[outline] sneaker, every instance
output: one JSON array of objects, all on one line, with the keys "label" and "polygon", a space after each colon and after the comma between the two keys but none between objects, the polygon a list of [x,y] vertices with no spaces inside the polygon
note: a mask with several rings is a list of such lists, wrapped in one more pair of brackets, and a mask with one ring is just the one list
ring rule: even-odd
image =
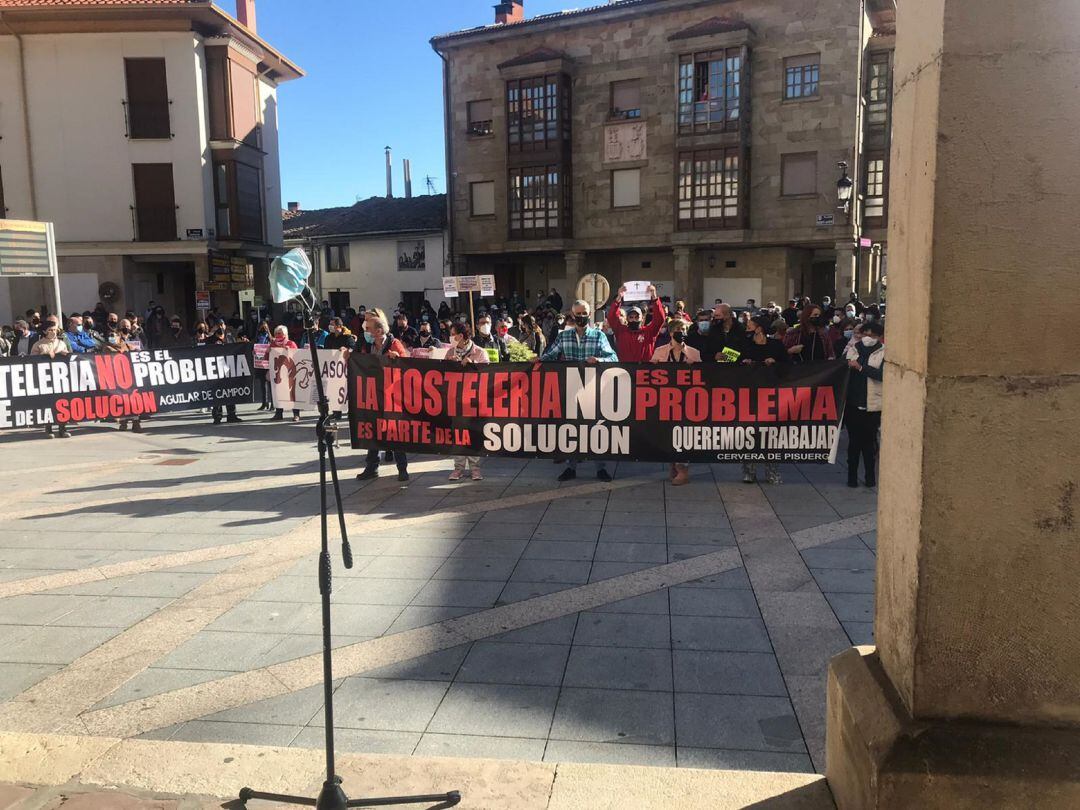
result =
[{"label": "sneaker", "polygon": [[142,433],[143,429],[140,422],[137,421],[132,424],[132,432],[138,433]]},{"label": "sneaker", "polygon": [[377,468],[371,468],[369,467],[364,469],[361,473],[356,476],[357,480],[363,481],[376,479],[378,476],[378,472]]},{"label": "sneaker", "polygon": [[483,481],[483,476],[479,468],[471,468],[471,477],[472,481]]},{"label": "sneaker", "polygon": [[301,417],[298,415],[294,415],[292,420],[295,424],[301,421]]},{"label": "sneaker", "polygon": [[756,474],[748,472],[744,472],[742,479],[743,483],[752,484],[757,482]]},{"label": "sneaker", "polygon": [[242,421],[240,417],[236,416],[229,416],[226,421],[229,423],[239,423]]},{"label": "sneaker", "polygon": [[778,485],[782,484],[782,475],[778,472],[767,474],[767,483],[773,485]]},{"label": "sneaker", "polygon": [[868,488],[876,488],[876,479],[868,477],[865,482],[865,486]]},{"label": "sneaker", "polygon": [[408,472],[404,471],[399,471],[396,479],[400,482],[406,482],[410,481]]},{"label": "sneaker", "polygon": [[127,431],[128,427],[128,423],[125,421],[123,421],[119,423],[118,428],[119,431]]},{"label": "sneaker", "polygon": [[612,477],[606,468],[602,468],[597,471],[596,476],[597,479],[604,482],[608,482],[612,481]]},{"label": "sneaker", "polygon": [[453,481],[460,481],[463,477],[464,471],[460,469],[454,469],[450,474],[448,480]]},{"label": "sneaker", "polygon": [[563,482],[571,480],[576,479],[576,471],[568,467],[557,477],[557,481]]},{"label": "sneaker", "polygon": [[71,435],[65,428],[61,428],[58,434],[59,438],[70,438]]},{"label": "sneaker", "polygon": [[50,430],[49,430],[43,435],[48,439],[54,439],[55,437],[54,433]]},{"label": "sneaker", "polygon": [[222,419],[221,417],[214,417],[213,420],[213,425],[217,425],[221,423]]},{"label": "sneaker", "polygon": [[276,414],[272,417],[270,421],[282,421],[284,417],[282,413],[274,413]]}]

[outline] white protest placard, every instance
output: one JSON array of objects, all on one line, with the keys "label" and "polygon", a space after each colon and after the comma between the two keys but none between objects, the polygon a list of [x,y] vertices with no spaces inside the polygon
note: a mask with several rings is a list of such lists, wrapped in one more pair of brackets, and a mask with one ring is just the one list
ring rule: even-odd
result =
[{"label": "white protest placard", "polygon": [[651,299],[651,294],[647,291],[652,282],[646,281],[630,281],[625,283],[625,292],[623,296],[623,301],[646,301]]},{"label": "white protest placard", "polygon": [[[276,408],[310,410],[317,409],[317,395],[310,347],[293,349],[271,348],[269,360],[269,373],[273,403]],[[318,354],[323,386],[331,411],[344,411],[348,410],[347,367],[344,350],[319,349]]]},{"label": "white protest placard", "polygon": [[494,275],[481,275],[479,278],[481,297],[491,297],[495,295],[495,279]]},{"label": "white protest placard", "polygon": [[458,292],[457,277],[443,277],[442,280],[444,297],[449,299],[458,297]]},{"label": "white protest placard", "polygon": [[445,359],[448,353],[448,348],[432,347],[414,347],[409,350],[409,354],[410,358],[441,360]]}]

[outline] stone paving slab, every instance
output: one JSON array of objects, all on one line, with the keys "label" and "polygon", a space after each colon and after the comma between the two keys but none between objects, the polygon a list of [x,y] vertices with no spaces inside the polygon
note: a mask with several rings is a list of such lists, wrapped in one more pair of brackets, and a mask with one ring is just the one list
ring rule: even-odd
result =
[{"label": "stone paving slab", "polygon": [[[357,565],[345,572],[335,551],[335,646],[353,645],[474,615],[483,620],[492,607],[548,595],[572,601],[582,584],[616,582],[676,561],[693,562],[725,549],[747,564],[622,599],[617,588],[599,605],[501,632],[497,625],[455,646],[364,671],[336,685],[342,751],[530,759],[684,767],[806,770],[822,766],[824,690],[814,686],[830,654],[871,635],[874,549],[873,490],[846,490],[843,468],[784,468],[784,486],[744,486],[732,465],[694,465],[692,486],[676,490],[664,481],[662,465],[613,464],[614,484],[597,485],[587,464],[578,482],[557,484],[558,465],[491,459],[483,485],[447,483],[447,459],[414,459],[412,480],[406,488],[387,478],[362,486],[343,473]],[[45,574],[79,575],[81,568],[131,559],[146,570],[0,599],[0,700],[7,700],[222,574],[236,559],[213,559],[220,545],[254,543],[271,550],[288,538],[315,537],[313,463],[294,460],[309,436],[286,427],[245,423],[230,429],[246,441],[222,443],[219,432],[187,433],[190,420],[157,420],[150,434],[125,436],[89,429],[74,442],[41,444],[45,468],[85,454],[106,469],[112,456],[145,454],[148,459],[64,492],[60,516],[41,516],[52,495],[16,489],[1,515],[0,581],[26,580]],[[318,653],[320,629],[315,557],[311,551],[125,683],[116,683],[97,710],[187,688]],[[185,720],[147,733],[171,741],[315,747],[322,743],[321,689],[314,687]],[[193,553],[206,557],[162,569],[155,561],[162,555]],[[194,462],[181,468],[154,465],[178,449]],[[783,599],[797,591],[816,596],[815,610]],[[342,452],[346,471],[359,465],[358,455]]]}]

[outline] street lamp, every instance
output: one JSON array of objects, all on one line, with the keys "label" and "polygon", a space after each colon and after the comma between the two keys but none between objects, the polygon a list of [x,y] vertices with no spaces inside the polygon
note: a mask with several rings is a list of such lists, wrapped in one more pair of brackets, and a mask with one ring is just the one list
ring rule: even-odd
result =
[{"label": "street lamp", "polygon": [[854,184],[847,171],[849,165],[844,161],[840,161],[837,165],[841,172],[841,176],[837,182],[837,197],[839,204],[837,209],[842,211],[849,214],[852,197]]}]

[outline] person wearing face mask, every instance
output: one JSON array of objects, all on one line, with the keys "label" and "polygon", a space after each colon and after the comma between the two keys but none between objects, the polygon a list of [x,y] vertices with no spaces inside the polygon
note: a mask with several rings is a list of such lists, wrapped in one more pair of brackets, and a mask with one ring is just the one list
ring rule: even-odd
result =
[{"label": "person wearing face mask", "polygon": [[514,320],[511,315],[507,314],[497,319],[495,324],[496,334],[509,347],[510,344],[519,342],[518,338],[511,333],[514,325]]},{"label": "person wearing face mask", "polygon": [[477,315],[477,333],[473,339],[476,344],[483,349],[493,349],[497,350],[499,362],[509,362],[509,349],[505,340],[492,333],[492,321],[490,316],[486,314]]},{"label": "person wearing face mask", "polygon": [[72,354],[89,353],[97,351],[97,345],[91,336],[84,331],[82,317],[75,315],[68,319],[66,331],[63,336]]},{"label": "person wearing face mask", "polygon": [[[196,345],[217,346],[235,343],[233,336],[229,333],[223,320],[218,320],[210,330],[202,335],[202,343],[199,343],[200,337],[198,326],[196,334]],[[227,423],[238,423],[242,421],[236,412],[236,404],[226,404],[225,409]],[[222,420],[222,406],[216,405],[211,408],[213,424],[218,425]]]},{"label": "person wearing face mask", "polygon": [[847,307],[854,309],[856,315],[862,315],[865,309],[864,305],[861,301],[857,292],[851,292],[849,296],[849,300]]},{"label": "person wearing face mask", "polygon": [[711,323],[708,329],[708,337],[703,355],[708,361],[723,362],[730,362],[728,356],[724,354],[724,349],[740,352],[745,342],[745,327],[735,319],[732,309],[729,305],[722,303],[715,306],[713,310]]},{"label": "person wearing face mask", "polygon": [[607,315],[607,322],[611,330],[619,360],[623,362],[649,362],[653,356],[657,338],[666,318],[664,307],[658,296],[656,287],[651,285],[647,288],[650,298],[652,320],[646,325],[642,310],[636,306],[629,307],[626,311],[626,323],[622,323],[619,317],[626,289],[623,284],[612,302]]},{"label": "person wearing face mask", "polygon": [[876,469],[878,446],[878,434],[881,418],[884,348],[883,338],[884,330],[880,323],[868,322],[862,326],[860,339],[849,346],[844,355],[851,370],[848,384],[844,423],[848,433],[848,487],[858,488],[858,468],[860,456],[863,462],[866,487],[876,487]]},{"label": "person wearing face mask", "polygon": [[[775,321],[772,315],[763,312],[750,319],[746,327],[746,340],[739,363],[750,366],[761,365],[769,368],[789,363],[789,355],[781,340],[769,337]],[[770,484],[777,485],[783,483],[778,464],[773,463],[765,463],[766,481]],[[742,463],[743,483],[757,483],[757,463]]]},{"label": "person wearing face mask", "polygon": [[438,337],[433,330],[431,323],[425,321],[421,323],[418,332],[418,336],[416,344],[416,348],[425,349],[433,349],[444,348],[447,346]]},{"label": "person wearing face mask", "polygon": [[[260,393],[260,404],[257,411],[269,410],[272,408],[272,394],[269,376],[269,369],[263,368],[254,368],[254,374],[256,381],[256,386]],[[268,345],[273,341],[269,321],[263,320],[257,326],[254,336],[254,344],[259,345]]]},{"label": "person wearing face mask", "polygon": [[[560,332],[541,357],[544,362],[561,360],[573,362],[583,362],[591,365],[601,362],[617,362],[617,355],[610,345],[604,332],[591,324],[591,306],[585,301],[579,299],[572,305],[573,327]],[[570,459],[566,468],[558,478],[560,482],[575,479],[578,460]],[[597,480],[610,481],[611,477],[607,471],[605,462],[597,461]]]},{"label": "person wearing face mask", "polygon": [[[701,353],[688,343],[689,323],[676,314],[665,323],[671,341],[655,349],[650,359],[651,363],[681,365],[689,365],[701,362]],[[674,486],[681,486],[690,482],[689,463],[676,462],[671,464],[669,478]]]},{"label": "person wearing face mask", "polygon": [[14,323],[14,333],[10,350],[9,355],[15,357],[21,357],[30,355],[35,344],[39,338],[38,332],[32,330],[26,320],[20,319]]},{"label": "person wearing face mask", "polygon": [[418,336],[417,331],[409,325],[409,320],[408,315],[402,311],[395,314],[394,323],[391,328],[391,332],[394,338],[398,339],[406,348],[410,348],[415,345]]},{"label": "person wearing face mask", "polygon": [[[116,354],[137,350],[128,342],[131,331],[131,322],[126,318],[119,321],[115,330],[110,332],[103,347],[102,352]],[[130,421],[132,432],[142,433],[141,417],[135,416],[131,419],[123,418],[119,420],[118,427],[119,431],[127,431]]]},{"label": "person wearing face mask", "polygon": [[[372,354],[390,357],[409,357],[408,350],[401,341],[392,335],[386,317],[380,309],[372,309],[368,314],[364,332],[364,342],[358,345],[357,351],[366,354]],[[364,471],[357,475],[357,479],[362,481],[376,479],[379,474],[379,451],[373,447],[367,451]],[[387,460],[394,459],[398,470],[398,482],[409,482],[406,452],[398,450],[387,454]]]},{"label": "person wearing face mask", "polygon": [[526,313],[521,315],[519,322],[522,335],[521,342],[528,350],[539,357],[544,353],[547,343],[543,331],[533,315]]},{"label": "person wearing face mask", "polygon": [[[446,361],[463,365],[480,365],[489,363],[487,352],[473,341],[471,329],[467,324],[455,324],[451,330],[449,351],[445,359]],[[449,477],[449,481],[460,481],[468,471],[473,481],[481,481],[483,477],[480,468],[481,457],[455,456],[453,460],[454,468]]]},{"label": "person wearing face mask", "polygon": [[354,350],[357,345],[356,339],[352,332],[345,326],[343,320],[339,317],[334,317],[330,319],[328,326],[328,334],[323,343],[323,348],[337,350],[341,349]]},{"label": "person wearing face mask", "polygon": [[159,348],[167,349],[192,346],[192,341],[190,335],[184,330],[182,321],[179,316],[174,314],[169,318],[169,328],[159,337]]},{"label": "person wearing face mask", "polygon": [[835,359],[835,348],[828,335],[828,325],[821,307],[812,305],[802,310],[799,324],[788,332],[784,342],[793,363],[803,364]]},{"label": "person wearing face mask", "polygon": [[707,357],[706,353],[709,333],[711,326],[712,310],[706,309],[701,309],[697,311],[696,317],[690,325],[687,334],[687,343],[694,348],[701,354],[703,358]]},{"label": "person wearing face mask", "polygon": [[[268,344],[271,350],[276,349],[298,349],[297,344],[289,336],[288,329],[282,325],[278,325],[273,332],[273,336],[269,339]],[[282,421],[284,417],[284,408],[277,408],[274,415],[270,421]],[[299,422],[301,418],[301,409],[292,409],[293,422]],[[268,391],[267,398],[268,402],[267,406],[267,410],[271,409],[272,394]],[[269,378],[269,369],[267,370],[267,377]],[[269,379],[267,384],[269,388]]]}]

